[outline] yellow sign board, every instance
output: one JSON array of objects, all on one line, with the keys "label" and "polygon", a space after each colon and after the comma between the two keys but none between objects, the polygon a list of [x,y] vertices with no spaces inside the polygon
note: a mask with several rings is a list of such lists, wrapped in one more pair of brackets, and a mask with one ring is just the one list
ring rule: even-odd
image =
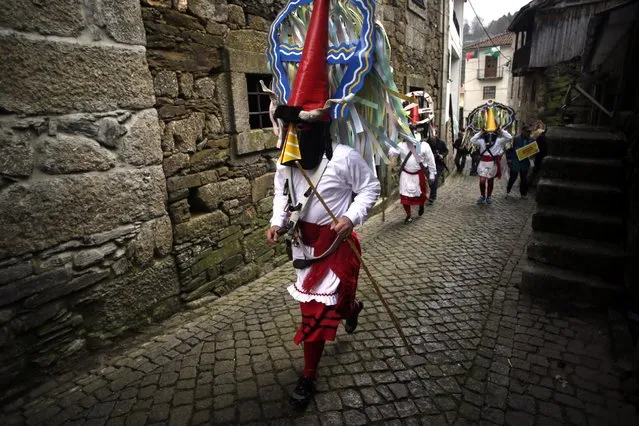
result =
[{"label": "yellow sign board", "polygon": [[523,147],[516,150],[517,158],[521,161],[532,156],[540,152],[537,142],[533,142]]}]

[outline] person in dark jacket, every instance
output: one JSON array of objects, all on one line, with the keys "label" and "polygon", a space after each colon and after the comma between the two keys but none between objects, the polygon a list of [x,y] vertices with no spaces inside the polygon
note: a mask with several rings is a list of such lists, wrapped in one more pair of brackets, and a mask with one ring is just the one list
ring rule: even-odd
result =
[{"label": "person in dark jacket", "polygon": [[453,146],[456,151],[455,156],[455,162],[456,168],[458,173],[462,173],[465,167],[466,159],[468,153],[468,149],[462,148],[463,134],[464,136],[463,129],[458,134],[457,138],[454,142]]},{"label": "person in dark jacket", "polygon": [[470,176],[476,176],[478,175],[477,170],[480,160],[481,155],[480,154],[479,149],[478,149],[474,147],[471,151],[471,165]]},{"label": "person in dark jacket", "polygon": [[515,137],[513,141],[513,146],[506,152],[510,175],[507,186],[507,197],[508,197],[517,178],[519,175],[520,183],[520,192],[521,198],[526,198],[528,191],[528,174],[530,167],[530,158],[519,160],[516,153],[516,150],[524,147],[532,142],[530,129],[527,127],[523,127],[520,135]]},{"label": "person in dark jacket", "polygon": [[434,182],[430,184],[430,197],[428,202],[431,206],[436,199],[440,176],[446,167],[445,162],[445,158],[448,153],[448,149],[445,142],[440,139],[437,136],[433,135],[429,138],[428,142],[434,155],[437,172]]}]

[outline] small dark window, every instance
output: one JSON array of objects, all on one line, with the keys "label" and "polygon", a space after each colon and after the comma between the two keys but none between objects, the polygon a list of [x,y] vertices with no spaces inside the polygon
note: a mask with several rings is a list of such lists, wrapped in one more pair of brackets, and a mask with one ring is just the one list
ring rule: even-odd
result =
[{"label": "small dark window", "polygon": [[248,74],[246,75],[249,109],[249,121],[251,129],[259,129],[273,127],[269,117],[269,113],[270,99],[268,95],[262,91],[259,81],[262,80],[268,87],[270,84],[272,79],[272,75]]},{"label": "small dark window", "polygon": [[496,86],[484,86],[483,89],[483,99],[494,99],[496,94]]},{"label": "small dark window", "polygon": [[412,2],[424,8],[426,7],[426,0],[412,0]]}]

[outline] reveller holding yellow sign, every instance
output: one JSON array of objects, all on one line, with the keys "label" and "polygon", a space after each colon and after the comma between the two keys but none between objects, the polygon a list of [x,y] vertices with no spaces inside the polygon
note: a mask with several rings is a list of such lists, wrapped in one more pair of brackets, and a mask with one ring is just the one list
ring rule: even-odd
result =
[{"label": "reveller holding yellow sign", "polygon": [[507,197],[508,197],[518,177],[520,178],[520,194],[523,199],[527,196],[528,188],[528,174],[530,166],[530,159],[528,156],[520,160],[517,151],[533,143],[531,136],[530,128],[528,126],[524,126],[521,131],[520,135],[514,138],[512,148],[507,151],[506,154],[510,174],[507,186]]}]

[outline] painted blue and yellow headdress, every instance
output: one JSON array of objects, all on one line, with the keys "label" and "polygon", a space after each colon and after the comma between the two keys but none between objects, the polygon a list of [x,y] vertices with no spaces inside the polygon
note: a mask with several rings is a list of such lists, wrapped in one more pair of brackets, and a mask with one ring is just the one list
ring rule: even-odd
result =
[{"label": "painted blue and yellow headdress", "polygon": [[[277,105],[275,117],[279,119],[280,139],[286,151],[292,128],[291,123],[315,123],[330,120],[330,138],[335,142],[349,145],[358,150],[371,167],[388,162],[386,154],[389,147],[396,147],[399,139],[415,140],[402,107],[402,100],[417,101],[399,93],[393,79],[388,38],[381,24],[375,21],[375,0],[289,0],[271,25],[266,53],[273,76],[270,92],[272,101]],[[299,86],[322,84],[316,76],[302,84],[296,80],[306,74],[308,63],[326,73],[328,84],[327,99],[322,104],[300,105],[298,90]],[[301,143],[293,138],[293,143],[289,148]],[[293,152],[289,159],[293,159],[298,153]],[[309,37],[317,41],[309,43]]]}]

